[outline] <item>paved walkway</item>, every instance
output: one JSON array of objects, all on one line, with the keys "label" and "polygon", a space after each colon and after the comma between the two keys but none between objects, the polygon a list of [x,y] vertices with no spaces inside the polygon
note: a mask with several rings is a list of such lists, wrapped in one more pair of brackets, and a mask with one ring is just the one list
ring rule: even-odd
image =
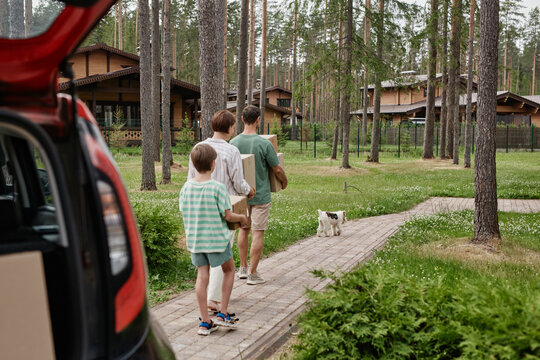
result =
[{"label": "paved walkway", "polygon": [[[322,280],[312,275],[309,271],[316,269],[348,271],[371,256],[374,250],[381,248],[406,220],[414,216],[466,209],[474,209],[474,199],[456,198],[431,198],[408,211],[400,213],[360,219],[347,222],[340,237],[311,237],[294,244],[284,251],[261,260],[258,270],[267,281],[264,285],[248,286],[244,280],[235,279],[230,307],[240,318],[239,328],[235,330],[227,330],[222,328],[206,337],[196,335],[199,315],[194,291],[187,292],[167,302],[154,307],[152,312],[164,328],[179,359],[249,359],[268,356],[269,347],[280,345],[279,341],[289,329],[295,316],[301,312],[307,300],[304,295],[306,288],[321,291],[331,280]],[[540,212],[540,200],[499,200],[498,209],[504,212]]]}]

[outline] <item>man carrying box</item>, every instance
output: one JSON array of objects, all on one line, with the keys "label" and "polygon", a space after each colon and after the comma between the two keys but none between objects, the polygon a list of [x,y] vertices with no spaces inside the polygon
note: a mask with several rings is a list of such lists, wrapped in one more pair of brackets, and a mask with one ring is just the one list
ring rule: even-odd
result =
[{"label": "man carrying box", "polygon": [[260,111],[257,107],[250,105],[243,109],[242,118],[244,125],[244,132],[232,139],[230,143],[238,148],[241,154],[255,154],[256,187],[257,191],[254,197],[248,200],[248,208],[251,219],[252,241],[250,252],[250,264],[249,275],[247,261],[249,228],[240,229],[238,240],[238,247],[241,265],[239,273],[239,279],[247,279],[247,284],[252,285],[261,284],[266,281],[257,273],[257,267],[262,253],[264,232],[267,228],[271,201],[269,174],[270,168],[282,185],[282,189],[286,189],[288,182],[284,170],[280,165],[276,152],[269,141],[257,135],[257,130],[260,119]]}]

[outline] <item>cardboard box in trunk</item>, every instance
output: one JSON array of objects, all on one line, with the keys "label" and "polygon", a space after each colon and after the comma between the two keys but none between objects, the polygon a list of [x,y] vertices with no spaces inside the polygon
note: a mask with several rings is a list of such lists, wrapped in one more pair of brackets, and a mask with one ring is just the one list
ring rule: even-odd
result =
[{"label": "cardboard box in trunk", "polygon": [[273,146],[276,153],[278,153],[278,146],[277,135],[258,135],[266,139],[271,142]]},{"label": "cardboard box in trunk", "polygon": [[[270,186],[271,192],[277,192],[281,190],[282,189],[282,185],[273,172],[271,168],[269,170],[269,176]],[[283,153],[279,153],[277,154],[281,167],[284,168],[284,155]]]},{"label": "cardboard box in trunk", "polygon": [[27,252],[0,256],[0,287],[1,291],[0,304],[2,311],[2,318],[0,322],[0,359],[36,359],[51,360],[56,358],[55,354],[49,309],[42,255],[39,251]]},{"label": "cardboard box in trunk", "polygon": [[[232,212],[238,214],[247,215],[247,197],[245,196],[238,196],[230,195],[230,197],[232,208]],[[240,227],[240,223],[238,222],[235,223],[227,222],[227,224],[230,230],[234,230]]]},{"label": "cardboard box in trunk", "polygon": [[256,189],[256,185],[255,164],[255,155],[251,154],[241,154],[243,170],[243,174],[244,178],[250,186]]}]

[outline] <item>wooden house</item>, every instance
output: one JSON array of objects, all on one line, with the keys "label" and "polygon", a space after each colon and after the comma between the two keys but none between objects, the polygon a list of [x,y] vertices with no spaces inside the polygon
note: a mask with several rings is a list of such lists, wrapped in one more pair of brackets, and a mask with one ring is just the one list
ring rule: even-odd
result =
[{"label": "wooden house", "polygon": [[[394,125],[412,118],[425,118],[427,102],[427,75],[409,75],[395,80],[382,81],[381,106],[381,116],[387,122]],[[498,91],[497,96],[497,121],[500,123],[520,125],[531,125],[540,126],[540,116],[538,116],[540,105],[537,99],[531,99],[506,91]],[[442,93],[442,75],[437,73],[435,95],[435,122],[439,121],[441,111]],[[459,109],[461,118],[464,119],[466,110],[466,89],[467,79],[466,75],[461,75],[459,87]],[[374,91],[374,85],[368,85],[368,91],[369,97],[368,118],[372,119],[373,113]],[[477,84],[473,83],[472,107],[474,118],[476,113]],[[362,117],[362,108],[350,113]]]},{"label": "wooden house", "polygon": [[[140,97],[140,79],[139,56],[101,43],[80,48],[70,57],[75,76],[75,84],[78,90],[78,95],[87,105],[102,128],[110,127],[113,121],[119,120],[125,124],[126,140],[135,142],[140,141],[141,136]],[[200,95],[200,87],[175,79],[171,79],[171,116],[170,120],[171,128],[179,128],[183,126],[183,119],[187,119],[191,122],[197,115],[197,106]],[[64,78],[59,78],[58,91],[69,92],[70,83]]]},{"label": "wooden house", "polygon": [[[292,111],[291,103],[292,95],[292,91],[288,89],[278,86],[274,86],[266,88],[266,94],[265,113],[264,117],[266,125],[263,133],[267,134],[269,129],[271,129],[276,126],[291,125],[292,121],[291,117]],[[236,107],[237,93],[233,91],[229,93],[229,100],[227,104],[227,109],[236,114]],[[260,89],[254,89],[253,92],[252,104],[259,107],[260,101]],[[297,121],[302,118],[302,114],[297,108],[296,111]]]}]

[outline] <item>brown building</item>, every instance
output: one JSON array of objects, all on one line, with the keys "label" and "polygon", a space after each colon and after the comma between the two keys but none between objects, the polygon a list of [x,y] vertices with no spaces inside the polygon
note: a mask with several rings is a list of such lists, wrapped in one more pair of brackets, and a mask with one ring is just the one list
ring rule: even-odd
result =
[{"label": "brown building", "polygon": [[[427,101],[427,75],[409,75],[396,80],[382,81],[381,108],[381,115],[388,123],[397,124],[412,118],[425,118]],[[498,91],[497,96],[497,121],[500,123],[520,125],[531,125],[540,126],[540,100],[535,97],[523,97],[507,91]],[[461,74],[460,81],[460,89],[459,106],[461,117],[465,118],[466,104],[466,87],[467,77]],[[436,78],[437,84],[435,92],[435,107],[436,121],[439,121],[442,97],[442,77],[439,73]],[[372,118],[373,114],[374,90],[374,85],[369,85],[368,89],[369,97],[368,118]],[[476,113],[477,84],[473,83],[472,106],[474,118]],[[362,118],[362,108],[350,113]]]},{"label": "brown building", "polygon": [[[139,56],[106,45],[102,43],[80,48],[70,58],[75,76],[75,84],[78,90],[78,95],[87,105],[94,115],[98,123],[102,128],[109,127],[114,120],[119,120],[125,123],[126,140],[140,140],[140,79]],[[200,87],[175,79],[171,79],[171,128],[181,128],[183,119],[193,120],[197,114],[197,101],[200,97]],[[67,78],[59,78],[58,91],[68,92],[70,86]]]},{"label": "brown building", "polygon": [[[266,88],[266,94],[265,113],[264,117],[266,126],[265,124],[264,134],[268,133],[268,129],[271,129],[276,126],[291,125],[292,106],[291,108],[292,91],[279,86],[273,86]],[[227,104],[227,109],[236,114],[236,107],[237,93],[234,91],[229,93],[229,101]],[[252,104],[259,107],[260,101],[260,89],[254,89],[253,92]],[[302,114],[297,110],[296,115],[297,117],[297,121],[302,118]]]}]

